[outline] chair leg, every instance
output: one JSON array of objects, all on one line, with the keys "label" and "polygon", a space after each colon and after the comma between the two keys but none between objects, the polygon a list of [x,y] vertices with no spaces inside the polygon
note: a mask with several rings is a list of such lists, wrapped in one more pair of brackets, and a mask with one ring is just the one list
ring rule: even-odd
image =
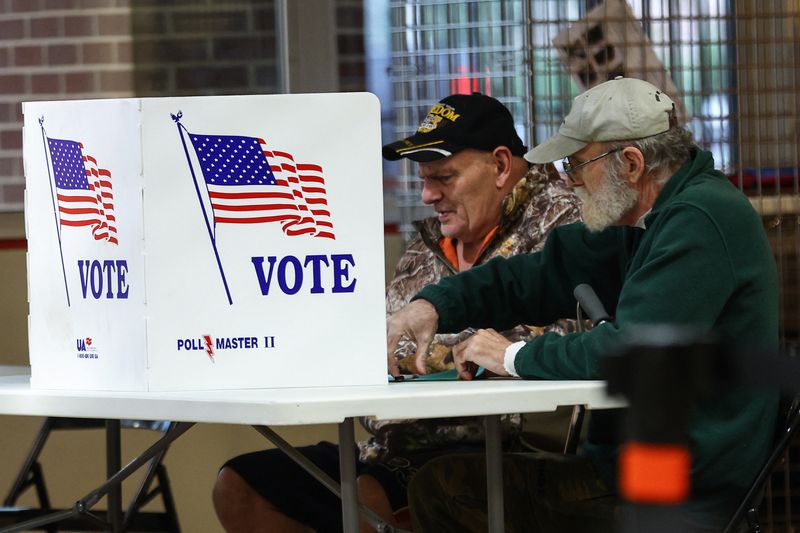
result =
[{"label": "chair leg", "polygon": [[[145,474],[125,513],[125,519],[123,530],[127,530],[134,520],[137,513],[146,505],[156,497],[160,495],[163,503],[166,526],[171,533],[180,533],[178,519],[170,484],[165,467],[162,462],[168,449],[165,449],[150,461]],[[154,479],[157,479],[157,486],[151,489]]]},{"label": "chair leg", "polygon": [[157,473],[157,469],[164,454],[162,453],[155,456],[150,462],[137,490],[131,499],[125,513],[125,520],[124,529],[126,529],[133,521],[137,513],[154,498],[158,494],[160,487],[150,490],[153,480]]},{"label": "chair leg", "polygon": [[52,423],[50,418],[46,418],[35,438],[34,443],[20,469],[14,482],[9,492],[4,501],[3,505],[7,507],[13,507],[20,496],[31,484],[35,485],[40,507],[45,508],[50,508],[50,504],[41,468],[38,462],[38,458],[50,433]]},{"label": "chair leg", "polygon": [[581,405],[574,405],[572,414],[565,442],[564,450],[564,454],[571,454],[573,455],[577,452],[583,421],[585,414],[585,407]]},{"label": "chair leg", "polygon": [[35,487],[36,492],[41,508],[51,508],[51,504],[49,499],[49,495],[45,484],[43,471],[40,463],[37,461],[31,466],[31,480]]},{"label": "chair leg", "polygon": [[[40,509],[50,509],[51,505],[41,465],[37,460],[48,438],[53,426],[53,418],[46,417],[36,436],[32,447],[22,465],[12,486],[3,503],[4,507],[14,507],[20,496],[32,485],[34,486]],[[46,528],[47,533],[58,533],[58,526],[54,524]]]},{"label": "chair leg", "polygon": [[170,525],[170,529],[171,533],[180,533],[180,528],[178,520],[177,513],[166,469],[163,464],[159,464],[157,468],[157,475],[162,499],[168,521]]}]

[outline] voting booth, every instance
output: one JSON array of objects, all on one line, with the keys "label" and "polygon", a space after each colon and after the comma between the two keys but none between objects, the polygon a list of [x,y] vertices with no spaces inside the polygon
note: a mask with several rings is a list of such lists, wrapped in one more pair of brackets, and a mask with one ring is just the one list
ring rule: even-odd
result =
[{"label": "voting booth", "polygon": [[373,385],[386,383],[381,146],[379,103],[374,95],[363,93],[236,96],[33,102],[23,104],[28,272],[30,358],[33,388],[108,390],[184,390]]}]

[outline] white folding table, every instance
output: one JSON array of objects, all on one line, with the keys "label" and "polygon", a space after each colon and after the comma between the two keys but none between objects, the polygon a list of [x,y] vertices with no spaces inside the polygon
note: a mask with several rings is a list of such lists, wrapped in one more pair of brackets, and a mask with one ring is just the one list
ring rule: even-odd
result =
[{"label": "white folding table", "polygon": [[[177,392],[131,392],[31,390],[28,367],[0,366],[0,414],[11,415],[100,418],[116,421],[123,419],[168,420],[179,422],[159,441],[115,474],[100,488],[78,501],[72,515],[82,512],[104,496],[109,495],[109,510],[120,508],[111,499],[118,496],[119,483],[196,423],[222,423],[250,425],[307,467],[307,461],[272,431],[268,426],[338,423],[340,452],[341,486],[325,478],[320,481],[342,497],[344,532],[358,531],[358,504],[356,495],[353,421],[356,417],[373,416],[379,419],[394,419],[475,416],[485,417],[487,432],[486,448],[490,531],[503,531],[502,482],[502,462],[499,423],[499,415],[506,413],[550,412],[563,405],[583,405],[593,409],[623,407],[623,399],[608,396],[602,381],[530,381],[511,379],[493,379],[468,382],[405,382],[374,386],[228,390]],[[109,516],[112,531],[119,531],[119,517]],[[392,529],[377,523],[377,515],[367,512],[368,518],[388,532]],[[25,531],[15,526],[3,529],[0,533]],[[18,526],[31,527],[27,522]]]}]

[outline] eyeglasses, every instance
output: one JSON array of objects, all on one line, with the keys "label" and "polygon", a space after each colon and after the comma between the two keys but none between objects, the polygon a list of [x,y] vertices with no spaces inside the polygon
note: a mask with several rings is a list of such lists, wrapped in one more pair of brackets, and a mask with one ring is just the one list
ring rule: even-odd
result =
[{"label": "eyeglasses", "polygon": [[618,148],[606,152],[588,160],[579,163],[574,165],[570,162],[570,158],[569,156],[563,159],[561,163],[563,170],[572,181],[574,181],[575,173],[578,169],[607,156],[622,150],[622,148]]}]

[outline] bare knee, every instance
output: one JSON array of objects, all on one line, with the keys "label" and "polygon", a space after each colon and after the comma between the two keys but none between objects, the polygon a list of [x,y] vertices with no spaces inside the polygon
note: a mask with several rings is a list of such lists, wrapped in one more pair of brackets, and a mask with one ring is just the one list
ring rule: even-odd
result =
[{"label": "bare knee", "polygon": [[[398,526],[394,518],[393,513],[389,499],[383,487],[376,478],[370,475],[361,475],[356,479],[358,500],[381,517],[383,521],[392,526]],[[360,516],[359,530],[362,532],[376,531],[362,515]]]},{"label": "bare knee", "polygon": [[276,506],[264,498],[257,492],[234,470],[224,466],[220,471],[213,488],[212,495],[213,504],[220,523],[228,533],[262,532],[267,533],[277,532],[284,533],[306,533],[310,530],[305,526],[283,514]]},{"label": "bare knee", "polygon": [[220,471],[213,487],[212,496],[214,508],[219,519],[226,531],[244,531],[245,528],[236,527],[246,520],[250,511],[254,506],[256,499],[264,501],[236,471],[224,466]]}]

